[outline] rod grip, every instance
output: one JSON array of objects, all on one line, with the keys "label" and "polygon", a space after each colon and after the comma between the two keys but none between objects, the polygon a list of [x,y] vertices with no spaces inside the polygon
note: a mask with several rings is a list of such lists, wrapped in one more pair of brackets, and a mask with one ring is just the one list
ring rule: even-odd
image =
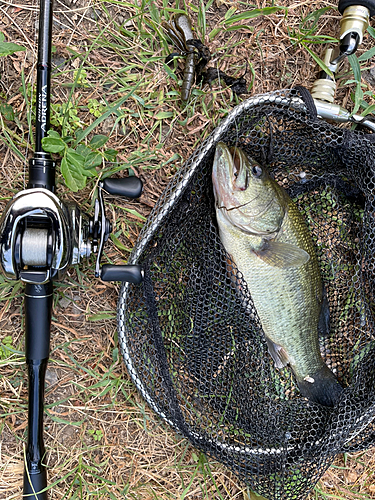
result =
[{"label": "rod grip", "polygon": [[143,187],[143,183],[139,178],[135,176],[123,178],[107,178],[103,180],[103,188],[110,194],[124,197],[133,198],[137,198],[141,195]]},{"label": "rod grip", "polygon": [[52,310],[53,292],[52,281],[43,285],[27,284],[25,291],[25,328],[26,332],[25,339],[25,352],[27,360],[42,360],[49,357],[50,343],[50,330]]},{"label": "rod grip", "polygon": [[39,473],[29,473],[29,475],[25,469],[24,475],[23,494],[23,500],[47,500],[47,491],[43,491],[47,486],[47,477],[46,470],[42,469]]}]

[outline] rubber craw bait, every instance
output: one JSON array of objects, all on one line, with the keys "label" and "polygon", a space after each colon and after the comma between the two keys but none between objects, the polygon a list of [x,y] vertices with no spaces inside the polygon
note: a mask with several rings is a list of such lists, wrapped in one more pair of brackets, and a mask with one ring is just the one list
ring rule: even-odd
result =
[{"label": "rubber craw bait", "polygon": [[171,41],[178,50],[168,55],[165,61],[168,64],[173,58],[183,56],[186,58],[181,91],[181,100],[186,103],[189,99],[194,80],[197,83],[209,84],[214,80],[218,78],[222,79],[236,94],[246,93],[246,82],[243,75],[239,78],[234,78],[227,75],[222,71],[213,67],[206,68],[211,58],[211,53],[208,47],[203,44],[200,40],[194,37],[191,22],[188,15],[179,13],[173,15],[169,22],[165,21],[161,24]]},{"label": "rubber craw bait", "polygon": [[194,38],[190,19],[187,15],[179,13],[172,16],[169,22],[164,21],[162,25],[171,40],[179,51],[169,54],[166,59],[167,64],[175,57],[185,56],[186,58],[181,91],[181,98],[183,102],[187,102],[190,96],[191,90],[196,76],[200,75],[203,69],[209,61],[211,57],[209,49],[199,40]]}]

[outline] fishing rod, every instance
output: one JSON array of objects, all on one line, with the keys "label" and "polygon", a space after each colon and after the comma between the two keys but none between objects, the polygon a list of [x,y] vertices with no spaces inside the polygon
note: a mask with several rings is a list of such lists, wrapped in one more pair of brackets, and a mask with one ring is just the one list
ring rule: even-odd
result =
[{"label": "fishing rod", "polygon": [[76,203],[61,201],[55,193],[55,163],[50,154],[43,151],[42,142],[50,127],[51,63],[53,0],[40,0],[36,98],[35,150],[29,164],[27,187],[15,195],[7,205],[0,221],[0,268],[8,280],[24,282],[25,338],[25,354],[28,376],[28,425],[23,488],[23,498],[47,500],[47,482],[45,448],[43,437],[44,394],[46,369],[49,360],[53,293],[53,282],[62,279],[68,267],[77,264],[96,252],[95,276],[105,281],[142,282],[142,269],[136,265],[100,265],[104,244],[112,230],[111,224],[105,214],[103,191],[115,195],[138,199],[142,191],[142,181],[136,177],[118,179],[108,178],[98,183],[98,193],[95,202],[95,213],[93,217],[83,214]]}]

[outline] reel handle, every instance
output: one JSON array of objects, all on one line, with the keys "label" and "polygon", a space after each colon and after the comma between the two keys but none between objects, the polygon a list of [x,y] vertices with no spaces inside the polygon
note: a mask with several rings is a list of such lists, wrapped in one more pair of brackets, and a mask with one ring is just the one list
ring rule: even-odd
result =
[{"label": "reel handle", "polygon": [[134,199],[139,197],[142,193],[143,185],[142,181],[138,177],[133,176],[125,178],[107,178],[102,181],[102,185],[104,190],[110,194]]},{"label": "reel handle", "polygon": [[95,269],[95,277],[99,277],[104,281],[113,281],[130,282],[138,285],[143,280],[143,273],[140,266],[132,265],[107,265],[100,266],[100,262],[103,251],[104,242],[108,239],[109,235],[112,230],[112,226],[105,215],[105,206],[103,196],[103,190],[111,194],[132,198],[137,198],[141,195],[143,187],[142,181],[137,177],[132,177],[134,176],[120,179],[116,178],[107,178],[100,182],[98,186],[98,196],[96,203],[95,215],[92,221],[92,228],[94,228],[95,238],[97,242],[97,257]]}]

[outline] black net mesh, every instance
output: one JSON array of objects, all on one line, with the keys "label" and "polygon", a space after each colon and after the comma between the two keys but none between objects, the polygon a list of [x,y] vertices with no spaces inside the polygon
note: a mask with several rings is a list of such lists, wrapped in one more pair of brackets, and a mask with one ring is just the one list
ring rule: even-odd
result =
[{"label": "black net mesh", "polygon": [[[224,463],[254,490],[269,499],[303,499],[338,453],[365,449],[373,444],[375,427],[374,381],[375,377],[374,309],[375,181],[375,146],[371,135],[330,125],[311,115],[297,90],[286,90],[249,99],[236,108],[192,156],[174,178],[155,207],[134,249],[130,262],[143,265],[145,275],[142,285],[123,284],[118,310],[120,345],[130,375],[145,399],[159,415],[200,449]],[[276,369],[269,354],[263,332],[245,283],[221,244],[217,229],[211,178],[213,155],[218,141],[239,146],[261,163],[266,164],[277,181],[284,186],[305,218],[313,236],[328,297],[331,317],[330,335],[320,339],[321,355],[345,388],[335,408],[323,407],[302,397],[288,368]]]}]

